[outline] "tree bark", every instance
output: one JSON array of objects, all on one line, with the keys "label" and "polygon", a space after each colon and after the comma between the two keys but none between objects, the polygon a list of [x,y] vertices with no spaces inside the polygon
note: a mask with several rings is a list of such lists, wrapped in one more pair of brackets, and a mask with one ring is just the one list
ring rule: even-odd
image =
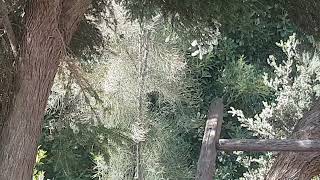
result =
[{"label": "tree bark", "polygon": [[[266,180],[307,180],[312,178],[312,177],[320,174],[320,151],[316,152],[302,152],[298,153],[292,152],[285,152],[279,154],[267,175]],[[320,140],[320,100],[313,105],[310,111],[306,113],[302,119],[296,127],[294,132],[292,138],[297,139],[309,139]]]},{"label": "tree bark", "polygon": [[[15,37],[14,32],[11,25],[8,15],[8,12],[7,7],[4,1],[2,0],[0,0],[0,16],[2,16],[2,22],[4,26],[4,28],[8,36],[8,37],[13,54],[15,58],[16,58],[18,54],[17,49],[16,43],[17,44]],[[0,24],[1,26],[1,21]]]},{"label": "tree bark", "polygon": [[38,140],[41,134],[42,122],[48,98],[59,63],[65,52],[65,45],[69,43],[73,34],[77,27],[79,22],[90,2],[89,0],[31,0],[27,2],[25,13],[25,31],[22,40],[19,59],[17,63],[17,71],[15,77],[17,86],[15,90],[13,102],[10,108],[10,112],[0,135],[0,180],[30,180],[32,176],[36,153]]}]

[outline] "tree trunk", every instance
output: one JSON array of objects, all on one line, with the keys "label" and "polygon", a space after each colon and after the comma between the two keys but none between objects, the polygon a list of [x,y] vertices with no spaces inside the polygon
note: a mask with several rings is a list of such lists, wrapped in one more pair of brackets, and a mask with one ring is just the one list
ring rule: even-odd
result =
[{"label": "tree trunk", "polygon": [[[267,175],[266,180],[306,180],[310,179],[314,176],[320,174],[320,152],[308,152],[300,153],[288,152],[280,153],[276,159],[273,165]],[[296,127],[292,138],[301,139],[320,139],[320,100],[313,105],[311,110],[305,114],[305,115]]]},{"label": "tree trunk", "polygon": [[[16,82],[17,86],[15,90],[13,102],[10,108],[10,112],[0,135],[0,180],[30,180],[32,176],[36,153],[38,140],[41,134],[42,122],[48,98],[59,63],[65,52],[65,44],[68,44],[74,32],[90,1],[82,0],[65,0],[65,2],[61,0],[31,0],[27,2],[25,13],[25,30],[22,41],[19,59],[17,63]],[[60,17],[65,18],[59,22]]]}]

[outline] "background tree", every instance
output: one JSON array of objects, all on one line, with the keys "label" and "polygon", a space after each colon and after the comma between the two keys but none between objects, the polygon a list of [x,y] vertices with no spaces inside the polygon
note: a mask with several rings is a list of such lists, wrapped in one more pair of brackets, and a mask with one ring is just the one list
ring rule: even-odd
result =
[{"label": "background tree", "polygon": [[[67,47],[71,41],[72,37],[89,6],[91,1],[35,1],[26,2],[22,1],[6,1],[8,8],[8,12],[16,13],[14,17],[16,17],[22,26],[21,33],[16,32],[18,42],[14,45],[18,50],[18,54],[13,62],[8,67],[14,66],[14,70],[10,70],[7,72],[14,71],[14,86],[12,90],[13,94],[13,100],[9,103],[5,104],[4,109],[9,108],[0,136],[0,156],[1,162],[0,166],[1,172],[0,179],[23,179],[32,176],[32,171],[35,160],[35,156],[37,148],[37,143],[41,133],[42,120],[52,84],[60,62],[67,54]],[[13,42],[8,32],[10,42]],[[6,13],[1,17],[6,17]]]}]

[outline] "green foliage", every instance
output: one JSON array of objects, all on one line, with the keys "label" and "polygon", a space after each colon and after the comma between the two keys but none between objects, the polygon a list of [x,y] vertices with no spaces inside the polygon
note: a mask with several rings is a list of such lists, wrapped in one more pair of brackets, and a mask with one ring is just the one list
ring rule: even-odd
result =
[{"label": "green foliage", "polygon": [[255,11],[250,14],[250,16],[244,16],[240,18],[237,18],[237,21],[233,23],[222,27],[222,31],[228,39],[224,39],[223,41],[229,41],[230,46],[235,48],[236,53],[240,54],[245,56],[246,61],[258,66],[259,68],[263,69],[268,68],[266,61],[267,57],[271,54],[284,58],[285,57],[281,50],[274,44],[277,42],[288,37],[290,35],[296,30],[294,26],[290,23],[287,13],[281,6],[274,4],[264,6],[263,12],[259,11]]},{"label": "green foliage", "polygon": [[265,102],[264,107],[261,113],[255,115],[254,118],[246,118],[241,111],[231,111],[242,121],[243,125],[254,131],[261,136],[284,138],[290,135],[298,122],[302,117],[305,111],[309,109],[313,101],[319,97],[319,57],[317,48],[314,52],[299,52],[298,50],[299,42],[294,34],[285,42],[282,41],[278,44],[285,53],[287,57],[282,64],[277,64],[275,56],[270,56],[268,62],[274,70],[273,76],[265,76],[265,84],[272,88],[276,97],[275,101],[270,103]]},{"label": "green foliage", "polygon": [[106,37],[103,36],[99,28],[98,28],[96,23],[89,19],[85,19],[87,20],[82,20],[80,23],[79,28],[74,35],[71,42],[70,43],[70,50],[72,55],[81,59],[80,63],[81,62],[84,64],[93,64],[98,62],[96,62],[102,54],[102,49],[106,42]]},{"label": "green foliage", "polygon": [[[232,106],[243,109],[246,115],[252,116],[259,112],[264,108],[263,101],[270,101],[275,98],[273,89],[264,84],[263,72],[272,72],[266,61],[269,55],[274,53],[279,57],[287,56],[277,46],[275,42],[287,37],[293,32],[294,28],[290,23],[284,10],[280,7],[276,5],[270,5],[263,7],[268,10],[261,14],[260,10],[254,11],[250,16],[242,16],[233,23],[227,24],[221,28],[222,36],[217,46],[214,46],[201,60],[196,57],[187,56],[187,77],[192,79],[194,96],[198,97],[199,100],[196,106],[202,120],[193,124],[194,129],[193,134],[196,140],[202,137],[206,113],[210,102],[216,97],[223,97],[227,109]],[[245,153],[241,155],[234,153],[219,153],[218,174],[217,179],[238,179],[254,172],[260,172],[259,167],[265,166],[266,159],[263,154],[251,154]],[[222,133],[222,138],[254,138],[258,135],[249,128],[241,126],[242,122],[228,114],[224,118]],[[192,148],[195,154],[199,154],[200,140]],[[250,161],[261,159],[262,163],[247,163],[246,159],[251,159]],[[195,161],[199,156],[192,157]],[[189,55],[192,55],[193,48]]]},{"label": "green foliage", "polygon": [[[94,101],[102,103],[93,97],[84,95],[87,92],[79,87],[68,73],[61,69],[62,73],[57,76],[49,101],[44,124],[42,137],[40,142],[41,146],[40,151],[46,151],[46,156],[42,158],[36,167],[36,172],[42,172],[45,179],[94,179],[96,172],[95,165],[96,167],[95,157],[99,155],[107,162],[109,162],[111,152],[116,148],[131,143],[130,139],[123,129],[116,127],[105,126],[101,120],[105,119],[104,108],[98,103],[93,103]],[[98,83],[95,87],[98,89]]]},{"label": "green foliage", "polygon": [[[245,107],[245,112],[249,114],[253,114],[260,111],[263,107],[261,101],[271,97],[271,91],[267,86],[263,84],[263,78],[262,74],[254,68],[254,66],[246,64],[242,58],[233,62],[227,60],[225,65],[217,68],[224,68],[219,72],[216,68],[212,68],[212,72],[216,72],[217,77],[203,76],[198,76],[200,83],[196,86],[204,88],[200,97],[204,101],[200,101],[199,109],[205,116],[207,109],[206,105],[209,104],[204,102],[217,96],[223,97],[227,108],[230,106]],[[255,166],[245,166],[241,160],[236,160],[240,157],[236,154],[230,153],[220,153],[218,157],[218,172],[217,179],[237,179],[250,169],[258,168]],[[253,134],[246,129],[240,126],[240,122],[228,115],[225,115],[221,134],[222,138],[252,138]],[[202,117],[201,121],[195,122],[196,139],[200,139],[203,133],[204,123],[206,119]],[[195,161],[198,157],[199,149],[200,145],[199,140],[193,147],[196,155],[194,159]],[[254,158],[258,158],[261,154],[251,154],[250,157]],[[200,62],[206,62],[207,58]],[[200,71],[202,75],[204,71]]]},{"label": "green foliage", "polygon": [[189,137],[188,131],[184,125],[188,120],[185,118],[192,117],[192,114],[186,114],[189,112],[182,112],[181,107],[179,107],[175,104],[171,104],[168,102],[161,102],[161,98],[156,102],[159,104],[158,108],[153,110],[153,112],[150,112],[150,122],[151,126],[150,130],[148,134],[149,139],[146,143],[145,150],[146,175],[146,179],[193,179],[194,176],[193,171],[193,163],[191,160],[191,148],[192,144]]},{"label": "green foliage", "polygon": [[[249,30],[253,28],[256,30],[252,37],[247,39],[248,41],[238,43],[249,43],[253,40],[260,35],[267,37],[273,38],[275,33],[279,33],[279,31],[270,31],[272,25],[275,30],[282,28],[286,28],[288,23],[287,18],[283,19],[282,16],[287,16],[286,11],[288,7],[286,4],[280,1],[242,0],[234,0],[230,1],[218,0],[211,1],[203,0],[198,1],[180,0],[171,0],[167,1],[157,0],[138,0],[134,1],[128,0],[116,0],[128,10],[128,17],[131,19],[138,19],[140,20],[149,19],[161,13],[179,34],[198,39],[209,39],[219,35],[214,31],[216,27],[221,27],[223,33],[226,33],[238,31],[246,32],[249,34],[253,31]],[[273,24],[275,18],[280,18],[286,21],[284,27],[279,23]],[[289,30],[287,29],[283,29],[282,33]],[[269,46],[266,42],[264,45]],[[259,59],[263,62],[264,59]],[[250,46],[253,48],[256,46]]]},{"label": "green foliage", "polygon": [[[46,152],[38,148],[38,150],[36,158],[36,166],[37,166],[44,164],[40,161],[45,158],[46,158]],[[42,171],[37,170],[39,169],[34,168],[33,179],[36,180],[43,180],[44,178],[44,172]]]},{"label": "green foliage", "polygon": [[[285,62],[286,52],[282,52],[274,43],[288,37],[295,29],[290,23],[283,5],[253,0],[212,1],[162,0],[117,0],[120,6],[108,1],[94,0],[79,29],[71,41],[70,54],[79,58],[83,67],[90,67],[87,75],[94,84],[94,88],[99,90],[99,100],[88,95],[94,93],[88,93],[66,77],[56,81],[49,103],[39,155],[46,153],[36,167],[36,174],[44,173],[45,178],[56,179],[131,179],[135,174],[135,152],[133,140],[137,135],[134,125],[138,120],[139,102],[139,89],[141,60],[141,38],[145,29],[151,32],[151,45],[143,95],[143,111],[146,127],[144,131],[146,135],[142,153],[142,159],[145,179],[193,179],[201,144],[208,106],[215,97],[223,97],[227,110],[231,107],[243,110],[241,118],[232,117],[231,113],[225,115],[221,138],[252,138],[268,136],[257,129],[273,128],[267,121],[252,118],[251,122],[256,128],[245,126],[246,116],[252,117],[266,108],[264,101],[271,101],[286,94],[280,94],[281,87],[271,88],[264,84],[262,71],[277,75],[272,68],[278,68],[277,63]],[[261,178],[262,173],[266,172],[270,158],[268,154],[255,153],[221,152],[218,157],[218,170],[217,179]],[[295,87],[305,87],[307,93],[316,91],[317,86],[309,86],[319,79],[310,79],[314,72],[305,74],[310,67],[319,67],[310,62],[298,61],[295,72],[302,79],[307,76],[307,83]],[[22,10],[10,16],[18,22],[15,30],[19,39]],[[266,60],[271,53],[280,58],[271,62],[277,66],[270,67]],[[303,101],[305,96],[295,96],[299,100],[291,101],[293,105]],[[133,21],[129,23],[124,16],[123,11]],[[198,45],[190,47],[190,43],[196,40]],[[109,107],[107,113],[101,106]],[[304,103],[302,110],[307,109]],[[279,134],[280,130],[273,131]]]},{"label": "green foliage", "polygon": [[95,164],[94,159],[94,154],[103,154],[104,159],[108,161],[109,151],[109,145],[110,135],[119,139],[118,134],[112,130],[101,127],[93,127],[89,128],[88,125],[84,125],[80,126],[78,125],[77,129],[77,133],[70,127],[64,127],[61,131],[57,132],[53,132],[54,130],[44,132],[44,137],[41,142],[41,149],[47,152],[45,157],[42,161],[42,165],[38,165],[37,169],[45,172],[45,178],[50,179],[91,179],[95,173],[94,168]]},{"label": "green foliage", "polygon": [[[224,91],[223,95],[228,103],[236,102],[239,107],[244,107],[246,112],[251,112],[253,113],[259,111],[259,108],[261,108],[261,104],[257,103],[270,97],[272,91],[263,83],[262,73],[257,70],[253,65],[246,64],[244,59],[241,57],[238,61],[227,64],[224,70],[220,79],[219,80],[224,88],[223,91]],[[247,106],[249,104],[252,106]]]}]

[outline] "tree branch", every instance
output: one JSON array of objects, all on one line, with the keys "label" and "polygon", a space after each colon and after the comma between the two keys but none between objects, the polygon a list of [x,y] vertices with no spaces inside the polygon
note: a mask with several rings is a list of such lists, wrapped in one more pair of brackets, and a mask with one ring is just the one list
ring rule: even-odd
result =
[{"label": "tree branch", "polygon": [[0,14],[2,15],[2,19],[0,16],[0,24],[2,23],[4,27],[6,33],[8,37],[13,54],[15,58],[18,56],[17,48],[17,44],[14,32],[10,21],[8,15],[8,10],[5,2],[3,1],[5,0],[0,0]]},{"label": "tree branch", "polygon": [[66,45],[67,45],[71,42],[72,36],[77,29],[81,20],[84,16],[84,14],[87,10],[91,3],[91,0],[63,0],[62,5],[62,9],[59,21],[59,28],[62,35],[64,39]]}]

